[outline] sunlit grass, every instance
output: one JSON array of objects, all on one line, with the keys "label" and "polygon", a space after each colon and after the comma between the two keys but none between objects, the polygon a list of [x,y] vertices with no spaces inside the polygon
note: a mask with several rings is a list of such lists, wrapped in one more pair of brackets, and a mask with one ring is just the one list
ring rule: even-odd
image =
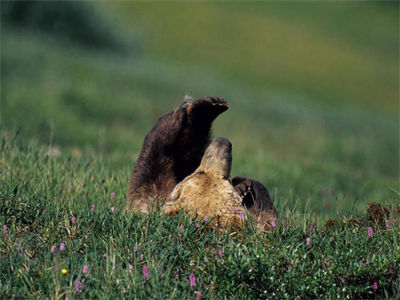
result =
[{"label": "sunlit grass", "polygon": [[[400,249],[398,235],[398,219],[389,215],[381,222],[367,221],[364,212],[354,211],[350,218],[339,213],[336,225],[327,228],[316,219],[311,210],[301,210],[289,200],[284,209],[279,208],[280,218],[273,233],[266,234],[255,231],[251,224],[241,231],[230,234],[207,229],[204,220],[192,220],[182,213],[171,219],[159,213],[141,216],[125,212],[125,188],[127,183],[126,168],[111,171],[108,160],[95,156],[76,159],[49,156],[48,149],[32,143],[26,144],[17,137],[3,136],[0,157],[1,172],[0,209],[0,254],[3,259],[0,265],[1,298],[26,297],[67,297],[90,298],[94,297],[165,298],[195,298],[198,291],[204,299],[231,297],[247,298],[338,297],[366,297],[398,295]],[[388,231],[387,222],[391,222]]]},{"label": "sunlit grass", "polygon": [[[314,211],[327,216],[334,215],[337,209],[350,209],[356,201],[356,208],[362,209],[368,201],[389,203],[393,201],[393,193],[387,185],[397,185],[398,170],[397,166],[398,132],[397,119],[395,115],[372,109],[359,109],[349,106],[333,107],[322,104],[313,104],[294,95],[273,93],[267,89],[256,88],[192,65],[176,65],[163,60],[145,56],[136,61],[128,57],[115,56],[112,61],[104,54],[93,55],[89,52],[66,45],[49,48],[40,44],[28,35],[23,35],[24,39],[13,37],[6,33],[3,37],[3,68],[5,76],[3,82],[3,125],[12,130],[19,128],[22,136],[37,139],[42,143],[59,150],[63,155],[78,158],[90,153],[111,159],[110,168],[124,167],[128,176],[140,149],[144,137],[159,117],[178,106],[186,92],[194,96],[218,95],[228,99],[231,108],[214,122],[214,136],[224,136],[233,142],[233,175],[245,175],[262,181],[270,190],[279,189],[279,196],[293,197],[303,209],[308,200]],[[40,76],[35,75],[40,68]]]},{"label": "sunlit grass", "polygon": [[[0,192],[0,298],[132,298],[136,299],[195,298],[199,295],[206,299],[237,298],[354,298],[399,297],[399,216],[391,215],[378,222],[367,220],[365,213],[367,202],[378,202],[390,207],[400,206],[398,179],[398,144],[397,87],[398,43],[396,10],[387,9],[393,3],[250,3],[174,3],[106,2],[98,6],[113,15],[119,26],[112,27],[116,35],[127,39],[125,51],[117,52],[80,47],[61,38],[29,29],[19,29],[3,24],[1,38],[1,115]],[[265,183],[274,200],[280,218],[273,234],[257,233],[251,225],[232,235],[208,230],[200,220],[190,220],[184,213],[172,219],[159,214],[140,216],[125,212],[125,194],[130,174],[146,134],[161,115],[177,107],[186,93],[195,97],[218,95],[228,100],[231,107],[214,122],[213,135],[227,137],[233,144],[233,175],[249,176]],[[325,227],[325,222],[333,217],[335,226]]]}]

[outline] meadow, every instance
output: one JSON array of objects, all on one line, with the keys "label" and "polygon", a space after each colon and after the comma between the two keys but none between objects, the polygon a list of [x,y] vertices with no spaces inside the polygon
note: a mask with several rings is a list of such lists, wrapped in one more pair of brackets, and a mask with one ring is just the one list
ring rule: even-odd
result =
[{"label": "meadow", "polygon": [[[57,21],[50,18],[58,8],[44,3],[33,6],[23,18],[2,1],[1,56],[1,97],[0,212],[1,298],[169,298],[275,298],[375,298],[400,296],[400,269],[399,218],[396,210],[379,219],[367,218],[366,207],[371,201],[393,208],[400,206],[398,170],[398,3],[310,3],[302,5],[294,3],[173,3],[105,2],[93,7],[65,6]],[[224,136],[233,143],[233,175],[249,176],[263,182],[273,196],[280,220],[272,234],[257,233],[251,224],[239,232],[225,234],[207,229],[203,220],[191,220],[184,213],[171,219],[159,214],[141,216],[125,212],[125,193],[130,174],[145,135],[161,115],[178,106],[186,93],[195,97],[214,95],[228,99],[230,108],[214,122],[214,136]],[[75,29],[66,12],[77,19]]]}]

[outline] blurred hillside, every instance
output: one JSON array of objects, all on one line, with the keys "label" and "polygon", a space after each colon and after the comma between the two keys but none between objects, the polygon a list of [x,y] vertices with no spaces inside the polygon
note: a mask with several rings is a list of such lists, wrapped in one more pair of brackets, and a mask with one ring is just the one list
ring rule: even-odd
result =
[{"label": "blurred hillside", "polygon": [[308,205],[318,213],[334,214],[336,210],[362,207],[369,201],[390,202],[394,198],[390,187],[398,184],[398,3],[346,2],[308,3],[278,2],[235,3],[216,3],[104,2],[93,5],[89,2],[1,2],[2,23],[1,40],[1,127],[8,136],[17,132],[26,140],[35,140],[63,155],[75,158],[103,157],[116,172],[126,172],[126,182],[145,135],[160,115],[176,107],[186,93],[196,97],[216,95],[229,99],[230,109],[215,121],[214,136],[226,136],[232,141],[234,149],[233,174],[248,175],[266,183],[281,209],[296,204],[303,208]]}]

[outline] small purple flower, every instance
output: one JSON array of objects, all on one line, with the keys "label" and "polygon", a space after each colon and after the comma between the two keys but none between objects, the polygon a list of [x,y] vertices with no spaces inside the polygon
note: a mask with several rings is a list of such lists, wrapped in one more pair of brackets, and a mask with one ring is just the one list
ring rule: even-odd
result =
[{"label": "small purple flower", "polygon": [[200,226],[200,224],[198,222],[196,225],[196,228],[199,228]]},{"label": "small purple flower", "polygon": [[81,281],[78,280],[75,285],[75,289],[78,293],[79,292],[82,290],[82,285]]},{"label": "small purple flower", "polygon": [[88,266],[86,265],[84,265],[82,270],[83,274],[87,274],[88,272]]},{"label": "small purple flower", "polygon": [[7,235],[8,231],[7,225],[4,224],[3,227],[3,231],[4,235]]},{"label": "small purple flower", "polygon": [[208,222],[209,219],[207,213],[204,217],[204,221],[207,222]]},{"label": "small purple flower", "polygon": [[236,213],[237,211],[237,207],[235,206],[233,206],[233,212]]},{"label": "small purple flower", "polygon": [[276,227],[276,223],[277,222],[273,221],[272,220],[271,225],[274,229]]},{"label": "small purple flower", "polygon": [[196,282],[195,275],[192,273],[189,275],[190,287],[194,287],[196,286]]},{"label": "small purple flower", "polygon": [[111,212],[114,212],[115,209],[113,205],[111,208]]},{"label": "small purple flower", "polygon": [[368,237],[371,238],[373,237],[373,231],[372,227],[368,227]]},{"label": "small purple flower", "polygon": [[93,203],[91,206],[91,212],[94,213],[95,207],[95,206]]},{"label": "small purple flower", "polygon": [[218,254],[221,259],[224,255],[223,251],[220,249],[219,248],[218,253]]},{"label": "small purple flower", "polygon": [[140,261],[144,260],[143,259],[143,254],[141,254],[140,257]]},{"label": "small purple flower", "polygon": [[311,243],[311,239],[312,238],[308,237],[306,239],[306,244],[308,247]]},{"label": "small purple flower", "polygon": [[147,266],[143,266],[143,275],[146,280],[149,276],[149,271]]},{"label": "small purple flower", "polygon": [[376,280],[373,285],[373,287],[374,291],[378,290],[378,283]]},{"label": "small purple flower", "polygon": [[66,245],[63,241],[60,245],[60,251],[65,251]]},{"label": "small purple flower", "polygon": [[136,253],[138,251],[138,247],[134,247],[134,252]]},{"label": "small purple flower", "polygon": [[200,291],[196,291],[196,299],[199,300],[201,299],[201,292]]},{"label": "small purple flower", "polygon": [[53,255],[56,251],[57,246],[54,244],[51,246],[51,253],[53,253]]},{"label": "small purple flower", "polygon": [[128,269],[129,274],[131,274],[133,270],[133,265],[129,264]]},{"label": "small purple flower", "polygon": [[115,192],[112,192],[111,194],[111,198],[114,199],[115,197]]},{"label": "small purple flower", "polygon": [[390,220],[386,220],[385,222],[387,230],[390,230]]},{"label": "small purple flower", "polygon": [[180,230],[183,230],[183,225],[181,223],[180,227]]},{"label": "small purple flower", "polygon": [[71,219],[71,223],[74,224],[76,223],[76,219],[75,216],[72,216]]},{"label": "small purple flower", "polygon": [[241,210],[239,216],[241,220],[244,220],[244,212],[242,211]]}]

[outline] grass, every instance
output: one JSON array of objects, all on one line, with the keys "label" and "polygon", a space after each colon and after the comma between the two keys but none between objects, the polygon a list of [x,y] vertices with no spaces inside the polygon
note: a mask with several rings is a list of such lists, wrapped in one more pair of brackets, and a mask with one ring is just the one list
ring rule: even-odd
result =
[{"label": "grass", "polygon": [[[12,131],[18,128],[24,138],[37,138],[41,143],[60,150],[63,155],[77,157],[96,153],[110,158],[112,167],[117,169],[122,166],[132,168],[144,137],[159,116],[177,106],[185,92],[182,87],[186,87],[194,95],[221,95],[230,101],[230,109],[215,121],[214,136],[225,136],[233,142],[233,174],[250,176],[264,182],[274,194],[277,189],[278,205],[282,200],[298,201],[302,209],[308,201],[315,212],[329,216],[339,210],[351,208],[356,200],[356,208],[361,209],[370,201],[390,203],[395,199],[389,186],[397,186],[397,118],[379,110],[357,109],[350,107],[332,107],[316,103],[312,104],[297,97],[274,94],[267,90],[249,90],[243,82],[243,91],[239,89],[236,81],[218,77],[209,78],[212,91],[202,92],[206,71],[192,66],[194,76],[170,78],[171,68],[177,75],[184,68],[187,72],[191,65],[180,66],[146,57],[137,62],[128,57],[111,57],[106,54],[93,54],[84,50],[66,45],[50,48],[39,43],[28,34],[4,31],[3,36],[3,125]],[[52,38],[46,38],[44,44],[53,42]],[[153,71],[156,65],[159,72]]]},{"label": "grass", "polygon": [[[127,178],[123,172],[110,172],[107,159],[96,158],[74,159],[48,157],[47,149],[32,143],[27,145],[18,138],[3,136],[0,160],[2,189],[0,195],[2,201],[0,223],[7,226],[7,234],[0,233],[0,253],[2,260],[0,267],[1,298],[33,297],[38,298],[80,298],[127,297],[136,299],[151,298],[195,298],[195,292],[200,291],[203,298],[291,298],[295,295],[301,298],[357,298],[394,297],[399,295],[400,247],[398,218],[387,216],[391,223],[391,231],[382,223],[370,221],[363,215],[348,218],[338,217],[338,223],[331,228],[313,226],[312,214],[300,215],[286,210],[273,234],[260,234],[250,225],[238,232],[230,234],[207,229],[203,220],[192,220],[184,214],[171,218],[156,213],[151,215],[133,215],[124,211]],[[192,272],[196,278],[196,287],[189,286],[189,276]],[[149,267],[148,279],[143,276],[143,266]],[[374,235],[368,238],[367,226],[373,227]],[[58,250],[61,243],[66,243],[66,251]],[[75,284],[79,281],[83,288],[77,292]],[[51,253],[51,245],[56,245],[56,253]],[[89,271],[84,275],[82,267],[86,265]],[[312,240],[310,245],[305,244],[307,236]],[[62,269],[66,269],[68,274],[61,274]],[[374,291],[374,282],[380,287]],[[116,194],[115,198],[110,197],[112,192]],[[75,216],[75,224],[70,220]]]},{"label": "grass", "polygon": [[[103,2],[96,7],[114,17],[113,23],[90,17],[88,30],[107,31],[107,41],[120,40],[118,50],[91,47],[67,40],[62,33],[15,26],[2,21],[1,36],[1,84],[0,223],[7,226],[8,234],[0,233],[1,298],[92,298],[196,298],[194,291],[200,291],[203,298],[350,298],[399,297],[399,216],[388,216],[392,229],[387,231],[384,223],[367,220],[365,209],[368,202],[377,202],[387,206],[400,206],[398,159],[398,14],[389,3],[199,3],[175,3]],[[171,219],[159,214],[144,216],[125,213],[125,193],[130,174],[145,135],[161,115],[175,108],[187,93],[195,97],[218,95],[228,100],[231,107],[214,122],[214,136],[224,136],[233,143],[233,175],[249,176],[265,183],[273,197],[280,217],[276,230],[271,235],[254,232],[251,224],[237,233],[225,234],[206,229],[203,221],[190,219],[183,214]],[[337,219],[337,224],[329,229],[323,225],[331,218]],[[190,288],[189,276],[192,272],[196,278],[196,287]],[[143,278],[143,266],[149,267],[149,279]],[[78,279],[83,285],[81,293],[74,289]],[[374,237],[368,238],[367,227],[373,227]],[[60,252],[59,245],[66,242],[66,251]],[[90,267],[87,276],[82,271],[83,265]],[[58,246],[54,255],[50,251],[52,244]],[[311,246],[306,245],[306,237],[311,237]],[[65,13],[65,24],[72,24]],[[64,267],[69,273],[60,274]]]}]

